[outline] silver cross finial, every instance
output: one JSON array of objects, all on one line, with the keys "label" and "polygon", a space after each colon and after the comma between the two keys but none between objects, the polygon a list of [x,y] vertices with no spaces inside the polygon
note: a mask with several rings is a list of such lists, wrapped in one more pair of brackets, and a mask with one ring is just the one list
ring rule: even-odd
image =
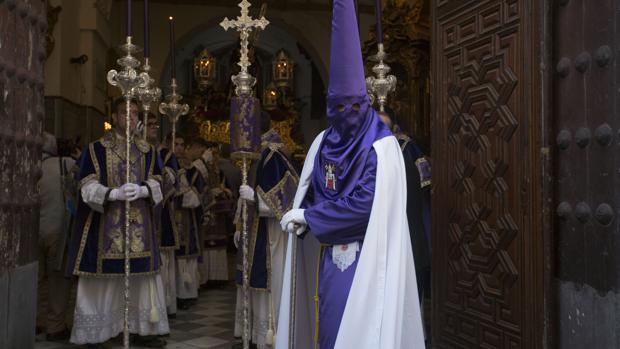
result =
[{"label": "silver cross finial", "polygon": [[241,9],[241,15],[234,20],[230,20],[226,17],[220,24],[225,30],[232,28],[236,29],[240,34],[241,43],[240,56],[240,62],[237,64],[242,68],[239,74],[232,77],[232,80],[236,87],[236,93],[240,96],[249,96],[252,92],[252,88],[257,80],[248,73],[248,68],[251,64],[248,55],[248,39],[251,31],[258,28],[264,30],[269,23],[264,16],[258,19],[255,19],[249,16],[249,8],[252,4],[247,0],[242,0],[238,5]]}]

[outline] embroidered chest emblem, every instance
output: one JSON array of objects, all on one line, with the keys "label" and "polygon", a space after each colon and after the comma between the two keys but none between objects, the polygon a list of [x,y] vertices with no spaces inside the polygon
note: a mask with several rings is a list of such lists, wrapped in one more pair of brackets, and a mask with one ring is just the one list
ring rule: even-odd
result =
[{"label": "embroidered chest emblem", "polygon": [[336,189],[336,177],[335,172],[336,166],[333,164],[326,164],[325,167],[326,172],[325,177],[325,185],[326,189],[335,191]]}]

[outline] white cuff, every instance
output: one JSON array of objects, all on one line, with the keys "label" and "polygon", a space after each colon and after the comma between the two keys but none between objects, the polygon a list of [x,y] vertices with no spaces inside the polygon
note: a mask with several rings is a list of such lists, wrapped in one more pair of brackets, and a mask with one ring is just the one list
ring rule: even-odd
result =
[{"label": "white cuff", "polygon": [[259,216],[264,217],[276,217],[270,208],[262,198],[259,194],[258,196],[258,206]]},{"label": "white cuff", "polygon": [[108,193],[109,189],[98,182],[94,180],[92,180],[83,185],[81,189],[81,193],[83,201],[92,209],[103,214],[104,208],[103,206],[106,200],[106,194]]},{"label": "white cuff", "polygon": [[154,204],[155,205],[159,204],[163,199],[163,195],[161,189],[160,183],[157,181],[153,179],[149,179],[145,182],[148,187],[149,187],[152,200]]}]

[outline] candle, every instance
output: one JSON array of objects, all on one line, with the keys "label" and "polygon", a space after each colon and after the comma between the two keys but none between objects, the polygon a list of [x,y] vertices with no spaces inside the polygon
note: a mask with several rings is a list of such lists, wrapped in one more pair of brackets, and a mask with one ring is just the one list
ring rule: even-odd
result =
[{"label": "candle", "polygon": [[144,57],[146,58],[150,57],[150,49],[149,45],[150,37],[150,28],[149,9],[148,0],[144,0]]},{"label": "candle", "polygon": [[171,65],[171,76],[174,80],[176,76],[175,71],[175,56],[174,35],[174,19],[171,15],[169,18],[170,28],[170,45]]},{"label": "candle", "polygon": [[127,19],[126,26],[127,26],[126,30],[127,36],[132,36],[132,24],[131,20],[132,14],[132,0],[127,0]]},{"label": "candle", "polygon": [[377,43],[381,44],[382,42],[383,44],[382,22],[381,20],[382,16],[381,4],[381,0],[375,0],[376,22],[376,27]]}]

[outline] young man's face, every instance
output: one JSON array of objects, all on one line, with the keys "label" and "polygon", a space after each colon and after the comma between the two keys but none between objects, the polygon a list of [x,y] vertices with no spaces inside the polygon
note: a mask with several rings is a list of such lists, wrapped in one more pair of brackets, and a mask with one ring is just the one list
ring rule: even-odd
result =
[{"label": "young man's face", "polygon": [[181,137],[176,137],[175,139],[175,143],[174,152],[175,156],[180,159],[185,158],[186,154],[185,147],[185,143],[183,138]]},{"label": "young man's face", "polygon": [[157,140],[159,135],[159,126],[157,120],[154,118],[149,118],[147,121],[147,136],[148,140],[152,142]]},{"label": "young man's face", "polygon": [[[117,128],[118,132],[120,132],[124,135],[126,131],[126,117],[127,113],[126,106],[123,102],[123,104],[119,105],[117,111],[111,115]],[[139,117],[138,107],[135,103],[131,103],[130,114],[130,131],[132,134],[136,130]]]},{"label": "young man's face", "polygon": [[193,161],[200,158],[202,154],[206,149],[205,147],[199,144],[195,143],[190,146],[189,146],[187,154],[188,158]]}]

